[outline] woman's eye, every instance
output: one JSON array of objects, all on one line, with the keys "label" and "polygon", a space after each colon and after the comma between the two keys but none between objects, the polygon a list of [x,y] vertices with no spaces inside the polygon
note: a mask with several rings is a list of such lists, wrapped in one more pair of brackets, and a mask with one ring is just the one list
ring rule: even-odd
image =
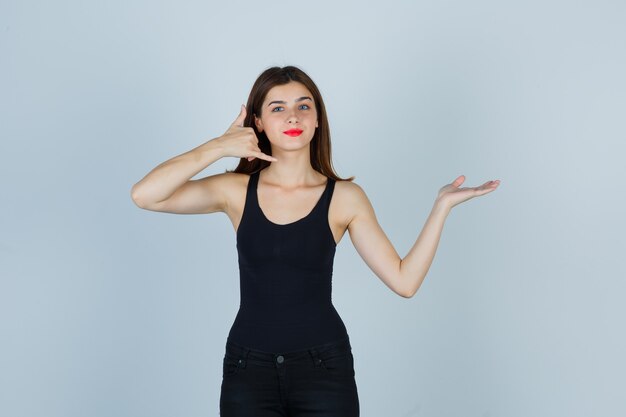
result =
[{"label": "woman's eye", "polygon": [[[282,106],[277,106],[270,111],[275,112],[276,112],[280,109],[284,109],[283,108]],[[306,104],[304,104],[300,106],[301,110],[304,106],[305,111],[306,110],[310,109],[310,106]]]}]

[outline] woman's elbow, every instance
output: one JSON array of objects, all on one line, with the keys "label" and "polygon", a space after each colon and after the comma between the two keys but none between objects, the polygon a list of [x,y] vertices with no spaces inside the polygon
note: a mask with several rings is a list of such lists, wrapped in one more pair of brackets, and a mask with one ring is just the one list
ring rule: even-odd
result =
[{"label": "woman's elbow", "polygon": [[147,209],[147,204],[136,184],[133,186],[130,191],[130,196],[132,200],[136,206],[143,209]]}]

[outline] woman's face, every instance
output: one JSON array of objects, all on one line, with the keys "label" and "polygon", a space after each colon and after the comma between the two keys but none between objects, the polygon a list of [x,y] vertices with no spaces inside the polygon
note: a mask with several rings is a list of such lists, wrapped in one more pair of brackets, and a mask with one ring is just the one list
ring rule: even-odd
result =
[{"label": "woman's face", "polygon": [[317,112],[311,92],[301,83],[292,81],[287,84],[275,86],[269,90],[262,105],[260,118],[255,116],[255,122],[258,132],[265,132],[272,145],[287,149],[298,148],[309,143],[312,139],[318,125],[317,118]]}]

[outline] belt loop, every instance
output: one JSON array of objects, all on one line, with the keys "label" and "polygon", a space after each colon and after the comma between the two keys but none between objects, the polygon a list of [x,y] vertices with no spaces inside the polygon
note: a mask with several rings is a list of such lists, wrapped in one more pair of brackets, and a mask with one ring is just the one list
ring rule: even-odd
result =
[{"label": "belt loop", "polygon": [[318,354],[319,356],[317,349],[313,348],[309,349],[309,351],[312,358],[315,367],[319,367],[321,365],[322,361],[319,357]]},{"label": "belt loop", "polygon": [[246,366],[247,358],[250,351],[250,348],[244,347],[243,350],[241,357],[238,362],[238,367],[243,368],[247,367]]}]

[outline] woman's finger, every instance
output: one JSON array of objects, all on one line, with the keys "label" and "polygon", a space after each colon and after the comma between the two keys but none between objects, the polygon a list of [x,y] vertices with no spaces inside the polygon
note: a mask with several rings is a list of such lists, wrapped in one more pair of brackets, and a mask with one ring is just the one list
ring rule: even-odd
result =
[{"label": "woman's finger", "polygon": [[232,124],[232,126],[235,126],[242,127],[246,116],[246,109],[244,105],[242,104],[239,115],[238,116]]},{"label": "woman's finger", "polygon": [[452,184],[454,187],[458,187],[459,186],[465,181],[465,176],[463,175],[461,175],[455,179]]},{"label": "woman's finger", "polygon": [[257,154],[257,158],[258,157],[265,160],[272,161],[276,161],[278,160],[274,157],[270,155],[267,155],[261,152],[258,152]]},{"label": "woman's finger", "polygon": [[257,157],[261,159],[267,160],[270,161],[276,161],[278,160],[274,157],[270,155],[267,155],[261,152],[255,152],[256,156],[247,157],[247,160],[250,161]]}]

